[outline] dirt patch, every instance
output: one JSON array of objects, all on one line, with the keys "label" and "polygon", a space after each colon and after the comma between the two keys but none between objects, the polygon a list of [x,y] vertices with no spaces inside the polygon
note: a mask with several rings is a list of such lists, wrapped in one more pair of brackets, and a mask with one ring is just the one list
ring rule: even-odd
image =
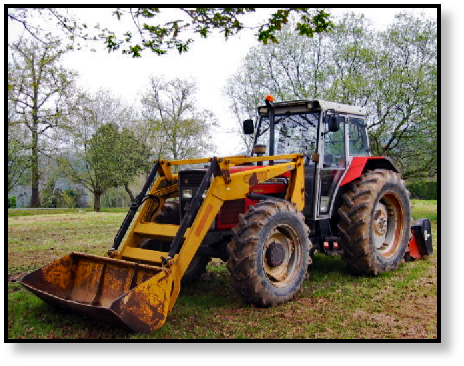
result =
[{"label": "dirt patch", "polygon": [[359,335],[364,338],[376,338],[380,336],[390,338],[405,338],[414,339],[437,338],[437,302],[436,297],[412,293],[404,299],[401,306],[387,306],[383,309],[383,313],[371,312],[361,310],[357,310],[353,313],[353,317],[361,322],[366,321],[373,325],[361,329]]}]

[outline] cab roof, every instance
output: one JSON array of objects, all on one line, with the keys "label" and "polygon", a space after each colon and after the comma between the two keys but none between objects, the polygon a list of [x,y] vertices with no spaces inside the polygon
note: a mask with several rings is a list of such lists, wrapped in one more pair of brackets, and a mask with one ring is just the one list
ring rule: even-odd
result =
[{"label": "cab roof", "polygon": [[[288,112],[292,113],[316,111],[317,110],[333,110],[339,113],[344,113],[364,116],[366,113],[365,108],[357,106],[353,106],[349,105],[321,100],[297,100],[291,101],[277,102],[273,103],[275,109],[275,113],[279,116]],[[258,108],[259,114],[263,115],[267,114],[267,106],[262,106]]]}]

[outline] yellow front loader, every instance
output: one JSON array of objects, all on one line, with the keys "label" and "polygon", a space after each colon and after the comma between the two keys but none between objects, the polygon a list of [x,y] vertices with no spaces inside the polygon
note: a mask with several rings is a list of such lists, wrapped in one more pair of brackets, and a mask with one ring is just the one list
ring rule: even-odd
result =
[{"label": "yellow front loader", "polygon": [[[162,326],[173,307],[179,294],[182,278],[224,202],[246,198],[249,193],[250,187],[286,173],[290,173],[293,184],[288,185],[286,197],[302,211],[304,188],[299,182],[303,182],[303,155],[293,155],[266,157],[233,157],[176,161],[156,161],[147,181],[135,203],[131,208],[116,236],[113,248],[103,257],[74,252],[24,277],[21,282],[25,287],[42,299],[52,304],[78,311],[115,324],[124,325],[136,332],[150,332]],[[157,217],[166,201],[179,196],[178,175],[172,173],[172,167],[185,164],[210,164],[194,197],[190,202],[180,225],[155,223]],[[140,248],[140,244],[147,238],[171,241],[169,253]],[[229,168],[239,165],[278,159],[285,162],[232,173]],[[137,210],[141,205],[141,210],[128,234],[128,230]]]}]

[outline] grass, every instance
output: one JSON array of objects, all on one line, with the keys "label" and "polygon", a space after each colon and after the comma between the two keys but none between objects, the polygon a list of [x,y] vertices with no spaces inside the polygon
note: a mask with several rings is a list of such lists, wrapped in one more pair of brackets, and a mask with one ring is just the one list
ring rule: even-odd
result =
[{"label": "grass", "polygon": [[[8,209],[8,217],[27,216],[47,215],[60,214],[69,214],[78,213],[93,212],[93,208],[68,208],[46,209],[39,209],[29,208],[27,209]],[[128,208],[102,208],[100,212],[123,212],[127,213]]]},{"label": "grass", "polygon": [[414,200],[413,205],[413,218],[426,217],[431,219],[434,248],[435,252],[428,260],[403,263],[398,270],[375,277],[351,276],[341,258],[316,254],[302,290],[294,300],[277,307],[263,309],[250,306],[244,303],[232,287],[225,264],[218,260],[213,260],[208,266],[208,270],[197,283],[183,286],[176,304],[163,327],[150,334],[136,334],[60,309],[51,307],[27,291],[15,281],[25,273],[38,268],[74,250],[101,255],[111,246],[113,237],[125,216],[125,212],[106,212],[102,213],[82,212],[29,215],[8,215],[8,339],[15,339],[267,339],[437,339],[437,201],[424,201]]},{"label": "grass", "polygon": [[437,200],[420,200],[414,199],[410,201],[413,208],[413,217],[417,219],[418,218],[428,218],[432,222],[436,224],[437,220]]}]

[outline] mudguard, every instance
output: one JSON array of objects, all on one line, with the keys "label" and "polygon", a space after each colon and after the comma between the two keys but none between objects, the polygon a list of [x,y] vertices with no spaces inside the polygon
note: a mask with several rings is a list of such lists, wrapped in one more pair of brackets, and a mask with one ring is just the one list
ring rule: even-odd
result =
[{"label": "mudguard", "polygon": [[361,156],[357,157],[353,157],[350,164],[347,172],[344,176],[339,186],[345,185],[358,178],[367,170],[382,169],[391,170],[395,172],[399,172],[390,159],[386,157],[378,157]]}]

